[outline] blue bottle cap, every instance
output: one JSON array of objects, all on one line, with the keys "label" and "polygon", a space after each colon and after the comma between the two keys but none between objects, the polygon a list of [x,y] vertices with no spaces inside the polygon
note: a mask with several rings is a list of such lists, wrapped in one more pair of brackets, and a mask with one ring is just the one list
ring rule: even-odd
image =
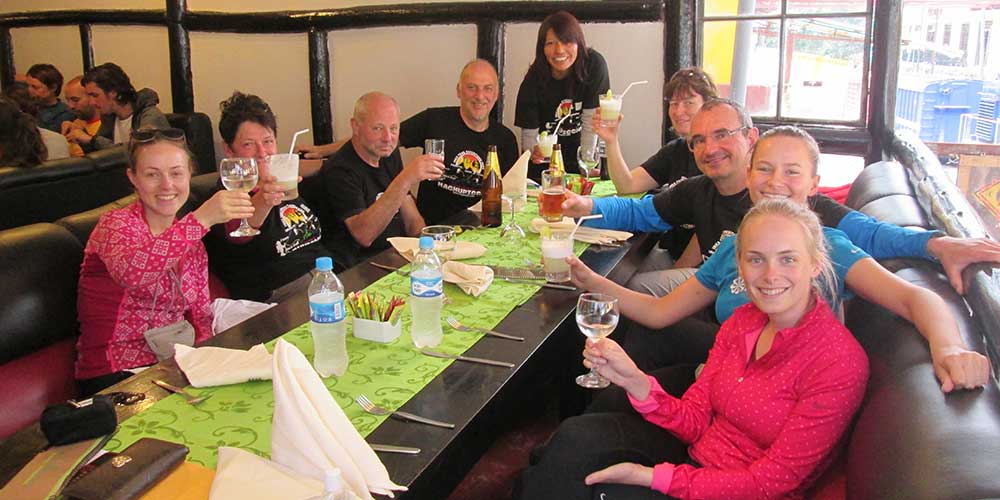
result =
[{"label": "blue bottle cap", "polygon": [[328,271],[332,270],[333,262],[332,258],[328,257],[317,257],[316,260],[316,269],[322,272],[324,271]]},{"label": "blue bottle cap", "polygon": [[428,236],[423,236],[419,238],[419,249],[433,249],[434,245],[434,241],[432,237]]}]

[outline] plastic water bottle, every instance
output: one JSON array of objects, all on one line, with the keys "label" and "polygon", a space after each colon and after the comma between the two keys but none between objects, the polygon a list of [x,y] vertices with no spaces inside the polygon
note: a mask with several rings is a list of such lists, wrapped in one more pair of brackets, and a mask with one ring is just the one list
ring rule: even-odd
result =
[{"label": "plastic water bottle", "polygon": [[348,363],[346,347],[346,330],[343,286],[332,270],[333,263],[330,257],[320,257],[316,259],[316,273],[308,289],[310,312],[310,328],[314,342],[314,368],[324,378],[333,375],[340,376],[345,373]]},{"label": "plastic water bottle", "polygon": [[345,489],[342,478],[340,469],[325,470],[324,481],[324,492],[320,496],[312,497],[306,500],[347,500],[349,497]]},{"label": "plastic water bottle", "polygon": [[440,260],[433,250],[434,241],[430,236],[420,237],[419,244],[420,250],[414,259],[411,268],[411,291],[410,304],[412,316],[411,336],[417,348],[438,346],[443,338],[443,333],[440,320],[443,297],[443,281]]}]

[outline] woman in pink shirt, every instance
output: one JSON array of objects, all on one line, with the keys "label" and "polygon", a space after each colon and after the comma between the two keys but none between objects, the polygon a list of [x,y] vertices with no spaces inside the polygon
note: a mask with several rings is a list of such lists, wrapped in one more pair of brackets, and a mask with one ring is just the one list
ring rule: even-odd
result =
[{"label": "woman in pink shirt", "polygon": [[823,243],[823,233],[815,213],[790,200],[762,200],[745,217],[737,234],[736,259],[751,302],[739,307],[722,326],[704,368],[696,382],[679,398],[669,395],[654,378],[642,373],[614,340],[604,339],[584,349],[585,364],[624,389],[637,413],[592,413],[569,419],[561,425],[538,464],[525,471],[517,498],[606,499],[665,498],[799,498],[831,461],[837,444],[862,401],[869,372],[866,354],[847,329],[837,319],[817,290],[818,283],[833,284],[833,271]]},{"label": "woman in pink shirt", "polygon": [[147,343],[144,332],[187,320],[193,326],[195,341],[199,342],[211,337],[212,316],[209,304],[207,256],[201,239],[212,225],[253,215],[253,207],[247,193],[220,191],[192,212],[178,219],[177,214],[189,197],[193,160],[181,129],[135,131],[129,145],[129,165],[127,174],[138,195],[137,202],[102,215],[86,246],[79,281],[78,310],[81,332],[77,345],[76,375],[82,394],[88,395],[130,376],[129,369],[154,364],[158,359]]}]

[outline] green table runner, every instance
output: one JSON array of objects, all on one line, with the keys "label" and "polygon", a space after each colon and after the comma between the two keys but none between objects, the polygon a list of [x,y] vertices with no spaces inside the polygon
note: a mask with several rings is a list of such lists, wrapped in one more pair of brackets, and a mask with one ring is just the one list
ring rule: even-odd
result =
[{"label": "green table runner", "polygon": [[[238,447],[269,458],[273,407],[272,381],[259,381],[201,389],[189,388],[190,393],[211,396],[197,406],[188,405],[179,395],[168,396],[144,411],[124,421],[106,448],[117,452],[143,437],[153,437],[186,445],[191,449],[187,459],[214,469],[217,458],[216,449],[220,446]],[[362,392],[378,404],[394,409],[401,406],[447,367],[453,361],[423,356],[415,349],[409,335],[410,313],[407,307],[401,316],[403,334],[395,342],[383,344],[356,339],[349,332],[347,340],[350,363],[345,376],[324,379],[324,383],[361,435],[366,436],[386,418],[366,414],[352,399]],[[454,285],[445,284],[445,293],[452,301],[443,308],[442,320],[450,315],[469,325],[492,329],[515,308],[530,298],[540,288],[533,285],[515,284],[496,279],[478,299],[465,294]],[[467,263],[519,266],[540,260],[539,236],[528,231],[527,239],[511,241],[499,239],[499,229],[476,229],[458,235],[459,240],[482,243],[489,249],[483,257],[462,261]],[[463,353],[481,338],[481,333],[455,331],[443,323],[445,335],[439,350],[455,354]],[[385,296],[397,295],[409,296],[409,278],[392,273],[368,286],[365,290]],[[313,354],[312,340],[307,322],[280,337],[297,346],[310,360]],[[519,224],[527,230],[533,217],[537,217],[537,204],[529,203],[517,217]],[[574,248],[576,255],[582,253],[588,245],[577,242]],[[606,194],[609,180],[598,184]],[[273,351],[273,341],[267,345]]]}]

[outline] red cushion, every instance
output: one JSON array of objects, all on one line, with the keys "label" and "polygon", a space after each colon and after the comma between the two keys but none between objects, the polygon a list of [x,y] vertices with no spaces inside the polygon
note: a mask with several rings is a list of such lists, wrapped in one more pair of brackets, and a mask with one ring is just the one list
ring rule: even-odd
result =
[{"label": "red cushion", "polygon": [[76,397],[78,393],[74,376],[74,364],[76,356],[74,339],[66,339],[0,366],[0,440],[5,439],[17,431],[39,420],[42,412],[49,405]]},{"label": "red cushion", "polygon": [[823,474],[810,489],[811,490],[805,496],[811,500],[844,500],[846,497],[846,482],[845,455],[842,451],[838,457],[827,469]]}]

